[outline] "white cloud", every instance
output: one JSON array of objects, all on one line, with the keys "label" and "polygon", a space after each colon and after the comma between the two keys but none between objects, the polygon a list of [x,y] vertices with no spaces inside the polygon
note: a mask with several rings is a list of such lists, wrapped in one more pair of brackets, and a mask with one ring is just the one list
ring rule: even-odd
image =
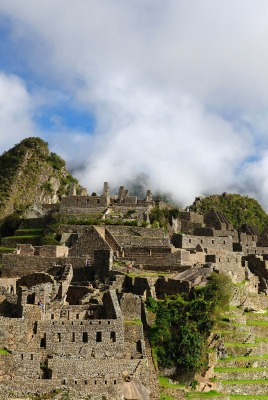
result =
[{"label": "white cloud", "polygon": [[[83,167],[78,173],[83,184],[93,190],[102,185],[102,181],[110,180],[113,185],[123,184],[141,173],[149,174],[151,187],[156,190],[160,188],[171,193],[186,204],[202,193],[223,192],[235,187],[244,192],[251,190],[250,181],[260,174],[265,163],[265,150],[268,146],[264,123],[267,119],[268,95],[268,82],[266,78],[268,67],[268,4],[266,0],[255,1],[251,0],[201,0],[138,0],[134,1],[116,0],[106,0],[91,2],[84,0],[53,0],[25,1],[14,0],[0,4],[0,12],[9,17],[12,23],[12,41],[21,47],[20,55],[29,69],[42,84],[71,96],[75,105],[94,113],[97,123],[94,135],[90,136],[70,129],[46,132],[46,137],[53,147],[69,160],[70,165]],[[268,178],[263,174],[262,188],[254,187],[254,192],[268,209]],[[243,168],[245,161],[257,155],[260,162],[250,162]],[[25,113],[31,126],[28,107]]]},{"label": "white cloud", "polygon": [[32,107],[30,96],[22,80],[13,75],[7,75],[0,72],[0,147],[0,151],[6,150],[27,136],[32,136],[34,133],[34,126],[31,119]]}]

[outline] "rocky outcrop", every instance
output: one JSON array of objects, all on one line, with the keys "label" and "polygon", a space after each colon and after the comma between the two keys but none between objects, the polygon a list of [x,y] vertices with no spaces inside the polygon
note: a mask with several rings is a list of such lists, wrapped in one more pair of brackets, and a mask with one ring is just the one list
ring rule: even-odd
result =
[{"label": "rocky outcrop", "polygon": [[0,182],[0,219],[10,214],[19,209],[24,209],[33,204],[53,204],[59,201],[62,195],[66,193],[70,185],[75,179],[66,171],[65,163],[59,156],[49,151],[47,143],[38,138],[27,138],[8,151],[3,153],[0,157],[0,167],[1,171]]}]

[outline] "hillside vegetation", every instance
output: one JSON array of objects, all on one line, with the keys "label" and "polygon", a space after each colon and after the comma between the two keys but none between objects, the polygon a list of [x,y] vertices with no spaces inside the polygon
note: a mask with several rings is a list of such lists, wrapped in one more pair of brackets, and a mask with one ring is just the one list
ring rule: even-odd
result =
[{"label": "hillside vegetation", "polygon": [[181,370],[194,372],[206,369],[207,365],[209,348],[207,339],[216,321],[220,314],[224,309],[228,308],[232,289],[232,283],[230,278],[226,275],[213,273],[206,287],[195,287],[189,294],[183,293],[172,296],[165,296],[165,299],[156,301],[150,297],[147,301],[147,308],[156,315],[155,323],[150,329],[150,337],[153,350],[160,368],[165,368],[176,367]]},{"label": "hillside vegetation", "polygon": [[76,180],[66,171],[65,162],[58,155],[49,151],[47,143],[40,139],[31,137],[24,140],[9,150],[3,153],[0,157],[0,219],[1,219],[13,213],[35,203],[54,203],[58,201],[61,195],[67,192],[69,184]]},{"label": "hillside vegetation", "polygon": [[213,195],[205,197],[197,197],[194,202],[189,208],[192,212],[193,211],[200,213],[206,213],[212,209],[223,212],[234,226],[236,228],[240,227],[242,224],[246,223],[250,225],[255,226],[259,229],[260,232],[268,228],[268,216],[262,208],[256,199],[236,194],[223,193],[222,195]]}]

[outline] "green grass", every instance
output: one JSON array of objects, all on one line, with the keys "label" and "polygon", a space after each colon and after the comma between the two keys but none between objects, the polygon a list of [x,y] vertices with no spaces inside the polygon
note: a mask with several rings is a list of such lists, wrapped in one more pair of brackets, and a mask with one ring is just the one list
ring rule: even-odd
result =
[{"label": "green grass", "polygon": [[33,232],[38,233],[40,234],[44,232],[44,229],[42,228],[23,228],[21,229],[17,229],[16,232]]},{"label": "green grass", "polygon": [[27,239],[40,238],[41,235],[23,235],[21,236],[12,236],[4,237],[3,239],[15,240],[20,239]]},{"label": "green grass", "polygon": [[160,400],[178,400],[173,396],[162,393],[160,395]]},{"label": "green grass", "polygon": [[124,320],[124,324],[129,325],[142,325],[142,321],[139,319],[134,319],[132,320]]},{"label": "green grass", "polygon": [[243,395],[231,394],[233,395],[229,395],[230,399],[245,400],[260,400],[258,399],[268,400],[268,395]]},{"label": "green grass", "polygon": [[267,337],[265,338],[255,337],[255,343],[268,343],[268,338]]},{"label": "green grass", "polygon": [[257,368],[251,367],[215,367],[214,370],[216,372],[222,373],[229,372],[239,372],[262,371],[267,371],[268,369],[267,367],[255,367]]},{"label": "green grass", "polygon": [[268,327],[268,320],[247,320],[247,326],[261,326]]},{"label": "green grass", "polygon": [[169,394],[166,394],[164,389],[181,389],[185,388],[185,385],[176,383],[172,383],[170,382],[170,378],[163,376],[158,376],[160,388],[162,389],[162,392],[160,396],[160,400],[177,400],[178,398],[177,396],[175,397]]},{"label": "green grass", "polygon": [[266,354],[258,356],[256,355],[243,356],[229,357],[222,359],[217,360],[220,362],[225,362],[237,360],[235,361],[253,361],[264,360],[268,359],[268,355]]},{"label": "green grass", "polygon": [[10,353],[11,352],[6,349],[0,348],[0,354],[3,355],[9,355]]},{"label": "green grass", "polygon": [[245,384],[243,385],[250,384],[267,384],[268,386],[268,379],[249,379],[250,380],[242,379],[239,379],[235,380],[221,380],[221,383],[224,384],[233,384],[231,385],[239,384]]},{"label": "green grass", "polygon": [[13,252],[14,250],[14,248],[4,247],[0,247],[0,252]]},{"label": "green grass", "polygon": [[243,347],[241,348],[246,347],[255,347],[258,345],[255,343],[244,343],[230,342],[226,342],[224,343],[225,347],[239,347],[237,348]]},{"label": "green grass", "polygon": [[170,378],[163,376],[159,376],[159,385],[164,388],[174,388],[172,389],[181,388],[185,388],[185,385],[176,383],[170,383]]},{"label": "green grass", "polygon": [[226,397],[226,394],[224,394],[217,392],[213,390],[212,390],[208,392],[200,392],[190,393],[186,393],[186,397],[189,398],[203,398],[220,397]]}]

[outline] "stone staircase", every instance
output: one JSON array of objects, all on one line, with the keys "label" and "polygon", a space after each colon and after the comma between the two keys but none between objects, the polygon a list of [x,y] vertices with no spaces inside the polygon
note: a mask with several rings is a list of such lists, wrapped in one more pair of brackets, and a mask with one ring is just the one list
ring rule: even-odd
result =
[{"label": "stone staircase", "polygon": [[148,378],[149,386],[151,389],[150,400],[159,400],[160,398],[160,393],[159,388],[158,377],[155,365],[153,361],[152,353],[150,345],[148,336],[146,331],[144,328],[144,335],[145,353],[148,361],[149,373]]}]

